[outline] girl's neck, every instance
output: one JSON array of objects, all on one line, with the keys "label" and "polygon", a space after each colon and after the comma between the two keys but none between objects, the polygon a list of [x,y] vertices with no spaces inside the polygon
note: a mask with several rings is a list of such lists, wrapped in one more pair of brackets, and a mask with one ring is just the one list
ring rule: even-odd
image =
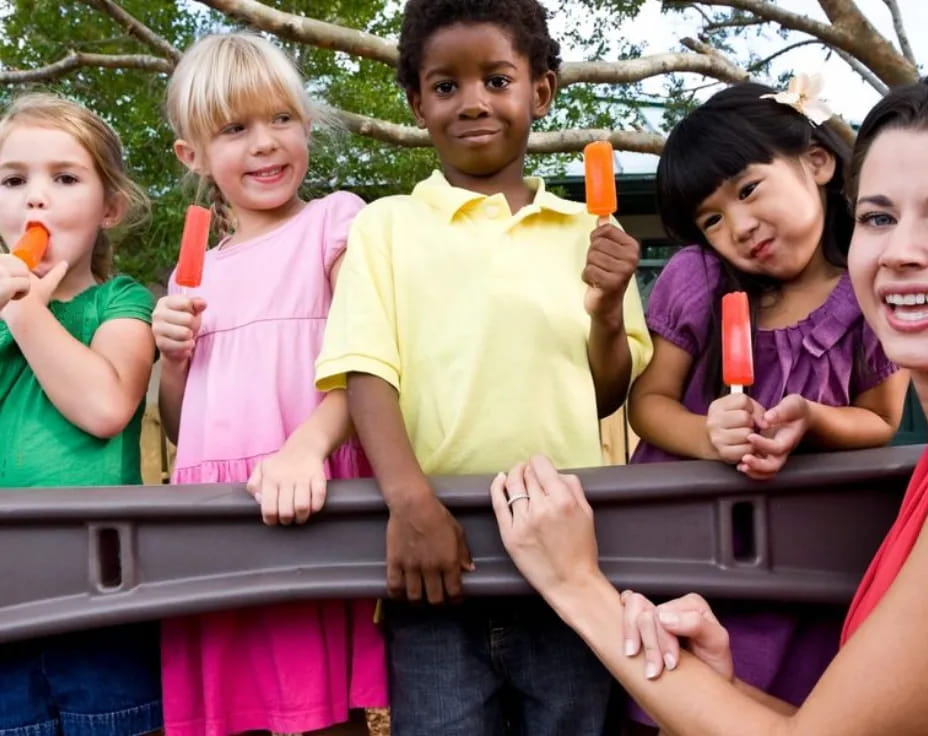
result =
[{"label": "girl's neck", "polygon": [[52,301],[67,302],[98,283],[92,272],[89,259],[88,261],[69,265],[68,271],[51,296]]},{"label": "girl's neck", "polygon": [[523,177],[523,157],[519,157],[499,171],[487,176],[479,176],[466,173],[449,166],[443,166],[443,172],[448,182],[453,186],[477,192],[489,196],[502,193],[505,197],[511,212],[515,213],[533,201],[534,192],[526,184]]},{"label": "girl's neck", "polygon": [[820,247],[805,268],[793,279],[781,282],[775,297],[762,300],[759,316],[759,327],[766,329],[779,329],[794,325],[807,317],[826,302],[844,272],[842,268],[829,263],[825,258]]},{"label": "girl's neck", "polygon": [[228,248],[261,236],[281,226],[300,212],[307,203],[296,196],[281,207],[267,210],[257,210],[232,207],[236,225],[234,233],[222,244],[222,248]]}]

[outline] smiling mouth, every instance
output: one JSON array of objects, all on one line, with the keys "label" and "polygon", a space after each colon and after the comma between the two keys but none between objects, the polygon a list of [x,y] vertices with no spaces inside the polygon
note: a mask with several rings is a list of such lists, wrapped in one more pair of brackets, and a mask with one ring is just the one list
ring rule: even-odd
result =
[{"label": "smiling mouth", "polygon": [[751,258],[756,258],[763,257],[769,252],[771,244],[773,243],[773,238],[770,238],[759,243],[752,248],[749,254]]},{"label": "smiling mouth", "polygon": [[500,131],[494,130],[477,130],[473,131],[468,131],[458,135],[459,139],[467,140],[482,139],[491,137],[497,134]]},{"label": "smiling mouth", "polygon": [[928,291],[924,292],[886,293],[883,297],[883,301],[895,319],[901,322],[916,323],[928,320]]},{"label": "smiling mouth", "polygon": [[279,165],[281,166],[268,167],[249,172],[248,175],[259,180],[272,180],[278,178],[284,171],[287,165]]}]

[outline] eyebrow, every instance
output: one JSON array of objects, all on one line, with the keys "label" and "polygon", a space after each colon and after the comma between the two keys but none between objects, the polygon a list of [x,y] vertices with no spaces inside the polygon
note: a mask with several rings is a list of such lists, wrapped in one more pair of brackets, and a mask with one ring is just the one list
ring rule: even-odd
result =
[{"label": "eyebrow", "polygon": [[[506,60],[489,61],[483,65],[483,69],[484,73],[504,67],[514,70],[518,68],[515,64]],[[425,78],[427,80],[437,76],[442,77],[454,76],[453,71],[446,67],[442,66],[427,71]]]},{"label": "eyebrow", "polygon": [[[53,161],[44,163],[48,168],[57,169],[78,169],[87,171],[91,170],[90,167],[75,161],[68,161]],[[9,169],[16,169],[18,170],[27,169],[31,166],[27,163],[16,161],[10,161],[0,164],[0,168]]]},{"label": "eyebrow", "polygon": [[868,196],[858,198],[857,202],[857,206],[864,204],[871,204],[886,207],[891,207],[894,202],[884,195],[870,195]]}]

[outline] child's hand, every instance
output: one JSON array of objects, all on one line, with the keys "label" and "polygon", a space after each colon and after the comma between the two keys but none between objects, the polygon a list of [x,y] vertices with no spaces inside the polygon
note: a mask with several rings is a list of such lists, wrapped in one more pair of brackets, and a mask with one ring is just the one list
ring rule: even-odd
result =
[{"label": "child's hand", "polygon": [[706,425],[710,443],[722,461],[731,464],[741,463],[745,455],[754,452],[754,445],[749,441],[749,437],[755,434],[758,429],[763,430],[766,426],[763,407],[745,394],[729,394],[713,401],[708,410]]},{"label": "child's hand", "polygon": [[798,446],[809,427],[810,405],[808,400],[797,394],[791,394],[765,413],[762,425],[765,429],[763,434],[753,433],[747,438],[753,448],[744,457],[737,468],[749,477],[758,480],[765,480],[774,476],[783,466],[791,453]]},{"label": "child's hand", "polygon": [[10,301],[21,297],[28,293],[31,285],[30,272],[25,263],[17,257],[7,254],[0,254],[0,310]]},{"label": "child's hand", "polygon": [[639,242],[613,224],[605,222],[592,231],[590,247],[588,251],[586,265],[582,273],[582,279],[589,286],[584,299],[584,305],[587,312],[595,319],[606,321],[618,328],[623,326],[623,302],[625,291],[637,268],[640,256],[640,247]]},{"label": "child's hand", "polygon": [[182,364],[190,359],[201,324],[203,311],[206,307],[206,303],[202,298],[175,294],[160,298],[152,315],[152,328],[156,346],[163,360],[176,364]]},{"label": "child's hand", "polygon": [[[44,276],[39,277],[29,271],[19,258],[12,256],[1,256],[4,260],[0,270],[8,266],[7,274],[13,272],[17,291],[4,303],[1,296],[0,301],[1,316],[5,321],[9,322],[19,314],[36,306],[47,307],[58,287],[67,274],[69,266],[67,262],[63,261],[56,263]],[[21,289],[20,272],[15,264],[8,264],[7,258],[20,264],[25,270],[25,276],[27,285],[25,289]],[[2,283],[4,279],[0,275],[0,290],[4,289]]]},{"label": "child's hand", "polygon": [[430,493],[425,498],[398,509],[391,507],[386,532],[387,572],[387,584],[390,595],[396,598],[405,598],[411,602],[422,602],[423,593],[430,604],[439,604],[447,600],[452,601],[460,598],[462,594],[461,574],[463,570],[472,571],[474,567],[462,527],[439,500]]},{"label": "child's hand", "polygon": [[305,523],[311,515],[321,510],[326,500],[327,482],[323,460],[308,453],[285,448],[259,462],[252,473],[246,487],[260,504],[262,517],[265,524],[272,525],[279,523],[285,525]]}]

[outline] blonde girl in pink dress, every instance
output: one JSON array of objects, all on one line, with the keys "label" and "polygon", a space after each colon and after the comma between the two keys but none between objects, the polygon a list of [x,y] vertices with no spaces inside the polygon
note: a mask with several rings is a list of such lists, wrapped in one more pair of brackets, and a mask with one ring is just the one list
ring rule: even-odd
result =
[{"label": "blonde girl in pink dress", "polygon": [[[168,89],[168,115],[176,135],[175,152],[184,165],[209,186],[223,239],[207,255],[202,286],[185,295],[174,286],[157,304],[152,326],[162,361],[160,405],[165,431],[178,445],[173,483],[248,483],[266,523],[303,523],[325,503],[326,477],[353,477],[365,473],[358,447],[347,440],[350,428],[344,391],[321,394],[314,389],[314,366],[351,220],[364,203],[345,191],[306,202],[297,193],[307,171],[310,126],[319,116],[307,98],[298,72],[282,50],[252,34],[208,35],[192,47],[179,62]],[[372,601],[300,601],[165,621],[162,640],[165,725],[168,736],[224,736],[252,731],[366,734],[362,708],[386,705],[386,679],[382,638],[374,623]]]}]

